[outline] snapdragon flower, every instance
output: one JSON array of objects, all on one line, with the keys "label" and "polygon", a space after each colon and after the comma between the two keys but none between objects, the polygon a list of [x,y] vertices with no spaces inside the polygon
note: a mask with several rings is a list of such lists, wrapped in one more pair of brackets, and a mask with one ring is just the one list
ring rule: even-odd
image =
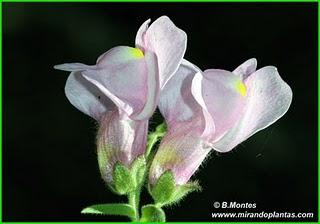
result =
[{"label": "snapdragon flower", "polygon": [[161,143],[150,168],[149,181],[153,186],[164,172],[171,171],[174,177],[176,185],[182,185],[186,184],[212,149],[221,152],[228,152],[255,133],[269,126],[285,114],[290,106],[292,98],[291,88],[281,79],[277,69],[273,66],[266,66],[256,71],[257,64],[256,59],[250,59],[231,72],[225,70],[213,69],[202,71],[190,62],[184,60],[176,73],[161,92],[159,108],[168,125],[168,131]]},{"label": "snapdragon flower", "polygon": [[112,183],[114,164],[119,163],[129,168],[137,157],[144,154],[146,147],[146,141],[148,129],[148,120],[152,115],[158,103],[160,91],[176,71],[185,53],[187,37],[185,33],[174,25],[168,17],[162,16],[149,26],[150,19],[143,23],[136,34],[135,48],[124,46],[114,47],[99,57],[95,65],[87,65],[79,63],[71,63],[58,65],[54,68],[71,72],[65,85],[65,93],[71,104],[84,113],[95,119],[99,124],[99,129],[97,137],[98,157],[99,165],[102,177],[107,183]]}]

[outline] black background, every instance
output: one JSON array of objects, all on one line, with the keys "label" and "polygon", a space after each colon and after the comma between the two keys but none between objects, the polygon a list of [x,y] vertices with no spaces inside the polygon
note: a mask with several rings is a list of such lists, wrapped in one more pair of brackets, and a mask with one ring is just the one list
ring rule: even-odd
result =
[{"label": "black background", "polygon": [[[79,210],[91,204],[117,202],[127,200],[109,193],[99,175],[95,150],[95,140],[96,124],[92,119],[78,111],[69,103],[64,94],[64,86],[68,73],[54,70],[53,65],[68,62],[82,62],[86,64],[94,64],[97,57],[112,47],[121,45],[133,46],[137,29],[148,17],[153,20],[162,15],[168,15],[174,23],[188,34],[188,47],[185,57],[203,69],[218,68],[232,70],[248,58],[255,57],[258,61],[258,66],[275,65],[283,78],[293,89],[293,102],[287,114],[272,126],[258,133],[229,153],[225,154],[212,153],[198,173],[192,178],[199,180],[203,188],[203,192],[190,194],[180,205],[166,209],[168,221],[217,221],[211,219],[211,212],[232,210],[214,209],[213,202],[231,201],[256,203],[258,208],[246,210],[256,212],[312,212],[317,213],[317,29],[317,3],[159,3],[3,3],[3,111],[4,133],[3,162],[3,221],[96,221],[126,220],[122,217],[94,217],[81,215]],[[152,202],[146,193],[142,196],[144,203]],[[160,120],[158,115],[152,122],[151,130]]]}]

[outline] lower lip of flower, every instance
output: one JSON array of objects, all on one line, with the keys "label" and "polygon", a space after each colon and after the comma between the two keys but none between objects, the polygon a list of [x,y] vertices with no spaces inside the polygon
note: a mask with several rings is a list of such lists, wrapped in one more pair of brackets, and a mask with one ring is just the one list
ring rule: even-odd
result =
[{"label": "lower lip of flower", "polygon": [[131,48],[131,52],[130,52],[134,58],[135,58],[139,59],[144,57],[144,55],[143,51],[138,48]]},{"label": "lower lip of flower", "polygon": [[236,84],[236,88],[237,90],[241,96],[246,96],[247,92],[245,84],[241,81],[239,80]]}]

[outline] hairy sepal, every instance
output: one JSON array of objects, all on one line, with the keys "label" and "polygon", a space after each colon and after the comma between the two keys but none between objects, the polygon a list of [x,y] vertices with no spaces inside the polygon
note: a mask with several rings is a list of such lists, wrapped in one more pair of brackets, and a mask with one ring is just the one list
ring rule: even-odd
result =
[{"label": "hairy sepal", "polygon": [[173,173],[170,171],[165,171],[160,177],[154,186],[149,186],[149,191],[154,200],[156,205],[160,207],[173,204],[178,202],[190,193],[196,191],[200,191],[201,187],[199,186],[198,182],[189,182],[185,184],[181,185],[176,185]]},{"label": "hairy sepal", "polygon": [[146,166],[146,162],[144,157],[143,155],[138,157],[137,157],[135,161],[132,164],[130,168],[128,168],[120,163],[116,163],[114,167],[113,176],[113,181],[112,186],[110,186],[113,192],[114,192],[120,195],[125,195],[137,190],[139,188],[140,188],[144,181],[145,177]]}]

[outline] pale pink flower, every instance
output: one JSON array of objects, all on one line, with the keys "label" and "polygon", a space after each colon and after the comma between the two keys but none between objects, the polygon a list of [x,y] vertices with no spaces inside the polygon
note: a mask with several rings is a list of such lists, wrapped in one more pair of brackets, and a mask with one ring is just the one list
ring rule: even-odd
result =
[{"label": "pale pink flower", "polygon": [[292,98],[291,88],[282,80],[276,68],[272,66],[266,66],[256,71],[257,64],[256,59],[250,59],[231,72],[223,70],[213,69],[202,71],[188,61],[184,60],[177,72],[161,92],[159,108],[165,118],[168,125],[168,132],[163,139],[151,166],[149,178],[153,185],[165,170],[172,170],[177,185],[181,185],[186,183],[212,149],[221,152],[227,152],[257,132],[269,126],[285,114],[290,106]]},{"label": "pale pink flower", "polygon": [[79,63],[71,63],[58,65],[54,68],[71,72],[65,87],[65,93],[71,104],[81,111],[95,119],[99,122],[98,143],[98,149],[99,161],[102,177],[109,183],[112,179],[111,173],[113,165],[117,162],[129,166],[136,157],[144,153],[146,146],[146,141],[148,126],[148,120],[154,112],[159,100],[159,92],[176,71],[185,53],[187,38],[185,33],[174,25],[168,17],[164,16],[159,18],[148,27],[150,19],[143,23],[139,29],[136,36],[136,48],[124,46],[114,47],[99,57],[95,65],[87,65]]}]

